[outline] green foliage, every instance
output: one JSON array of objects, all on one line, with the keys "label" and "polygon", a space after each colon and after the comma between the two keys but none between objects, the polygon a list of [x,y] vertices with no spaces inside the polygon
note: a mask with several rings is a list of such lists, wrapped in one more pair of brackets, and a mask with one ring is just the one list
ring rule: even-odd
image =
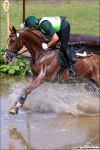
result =
[{"label": "green foliage", "polygon": [[27,61],[28,60],[17,60],[17,62],[15,63],[10,64],[12,65],[7,64],[4,58],[4,56],[5,48],[3,47],[1,48],[0,49],[0,75],[4,76],[5,75],[15,75],[24,76],[27,74],[25,73],[31,74],[30,66]]},{"label": "green foliage", "polygon": [[5,64],[4,55],[6,48],[4,47],[0,47],[0,64]]}]

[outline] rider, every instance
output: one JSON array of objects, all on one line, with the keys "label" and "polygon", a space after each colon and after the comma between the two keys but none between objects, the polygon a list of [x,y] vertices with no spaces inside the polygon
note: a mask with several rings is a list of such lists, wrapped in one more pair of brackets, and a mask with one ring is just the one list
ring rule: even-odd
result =
[{"label": "rider", "polygon": [[70,25],[68,21],[64,19],[67,18],[62,16],[60,17],[45,17],[38,19],[37,18],[33,16],[29,16],[28,19],[27,17],[24,23],[24,28],[28,29],[28,28],[32,29],[39,30],[43,33],[44,33],[48,34],[51,38],[51,39],[48,44],[44,43],[42,43],[42,48],[45,49],[46,49],[56,44],[56,42],[61,41],[61,46],[60,48],[65,58],[64,60],[65,60],[66,67],[69,71],[70,76],[75,76],[76,74],[76,70],[74,66],[75,65],[75,61],[72,60],[74,59],[70,57],[72,57],[71,53],[71,49],[68,48],[68,44],[70,32]]}]

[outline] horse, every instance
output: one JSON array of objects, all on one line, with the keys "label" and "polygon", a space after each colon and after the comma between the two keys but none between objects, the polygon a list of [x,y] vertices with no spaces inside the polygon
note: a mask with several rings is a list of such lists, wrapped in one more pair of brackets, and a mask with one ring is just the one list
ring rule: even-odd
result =
[{"label": "horse", "polygon": [[8,41],[7,48],[4,55],[5,59],[9,62],[13,60],[14,55],[18,54],[18,53],[23,47],[24,45],[27,48],[32,58],[31,67],[30,65],[32,73],[37,77],[29,84],[29,86],[25,89],[24,89],[19,97],[19,98],[15,103],[9,110],[9,112],[14,114],[18,113],[18,109],[23,106],[24,103],[29,93],[36,88],[45,81],[53,82],[56,79],[60,82],[70,82],[74,80],[79,81],[86,79],[87,80],[96,82],[99,87],[100,87],[100,56],[95,54],[92,55],[92,56],[84,58],[77,58],[77,60],[75,64],[75,67],[77,71],[77,73],[76,77],[70,77],[68,69],[64,69],[60,75],[59,78],[55,78],[57,77],[58,73],[61,68],[57,60],[57,58],[58,50],[52,49],[52,50],[48,48],[47,50],[43,50],[42,45],[42,44],[44,41],[44,40],[37,32],[29,30],[30,29],[24,30],[26,29],[15,30],[17,29],[13,26],[9,26],[11,27],[9,28],[11,32],[9,36]]}]

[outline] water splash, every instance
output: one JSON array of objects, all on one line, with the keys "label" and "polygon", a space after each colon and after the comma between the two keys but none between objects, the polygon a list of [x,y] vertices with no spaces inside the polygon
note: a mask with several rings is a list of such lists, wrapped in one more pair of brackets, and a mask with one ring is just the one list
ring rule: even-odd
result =
[{"label": "water splash", "polygon": [[[62,83],[64,84],[54,83],[49,83],[45,82],[37,88],[32,91],[28,96],[25,102],[24,106],[25,108],[34,111],[32,112],[46,113],[50,112],[61,113],[70,113],[76,115],[82,115],[80,114],[87,115],[85,114],[92,115],[96,115],[100,113],[99,108],[99,97],[95,91],[95,94],[90,92],[85,89],[83,84],[70,84]],[[12,93],[10,96],[12,97],[13,101],[14,102],[19,95],[23,88],[25,88],[27,85],[26,81],[25,81],[18,83],[11,86]]]}]

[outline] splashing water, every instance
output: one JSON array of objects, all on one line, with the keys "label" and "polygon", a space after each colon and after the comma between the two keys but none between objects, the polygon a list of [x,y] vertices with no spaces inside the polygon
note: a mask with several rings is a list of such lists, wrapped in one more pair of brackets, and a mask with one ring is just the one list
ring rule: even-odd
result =
[{"label": "splashing water", "polygon": [[[99,96],[98,96],[95,91],[95,94],[90,92],[85,89],[83,84],[78,84],[80,83],[74,84],[70,84],[62,83],[64,84],[54,83],[49,83],[45,82],[37,88],[35,89],[28,95],[24,105],[24,108],[32,110],[33,112],[46,113],[52,112],[59,113],[70,113],[76,115],[87,115],[85,114],[92,115],[97,115],[100,113],[99,108]],[[12,94],[8,96],[12,97],[13,101],[13,103],[15,102],[23,88],[26,88],[27,84],[26,80],[16,84],[14,84],[11,86]]]}]

